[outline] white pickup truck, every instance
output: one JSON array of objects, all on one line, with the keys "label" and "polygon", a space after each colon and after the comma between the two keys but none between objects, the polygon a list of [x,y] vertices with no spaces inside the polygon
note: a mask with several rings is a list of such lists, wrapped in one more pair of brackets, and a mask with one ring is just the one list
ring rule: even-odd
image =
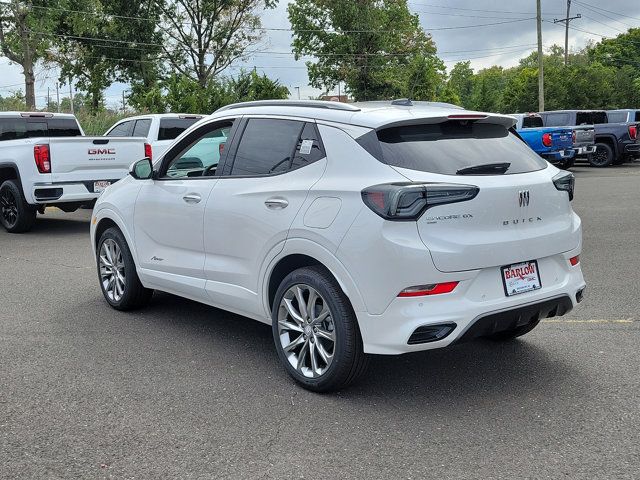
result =
[{"label": "white pickup truck", "polygon": [[169,147],[178,136],[189,127],[205,117],[200,115],[173,113],[168,114],[151,114],[129,117],[118,122],[111,127],[105,134],[105,136],[130,137],[144,137],[150,146],[154,158],[159,158]]},{"label": "white pickup truck", "polygon": [[36,112],[0,112],[0,221],[6,230],[13,233],[30,231],[36,219],[37,212],[43,213],[46,206],[55,206],[66,212],[74,211],[81,206],[90,204],[111,184],[126,176],[130,163],[151,155],[151,149],[144,138],[86,137],[73,115]]}]

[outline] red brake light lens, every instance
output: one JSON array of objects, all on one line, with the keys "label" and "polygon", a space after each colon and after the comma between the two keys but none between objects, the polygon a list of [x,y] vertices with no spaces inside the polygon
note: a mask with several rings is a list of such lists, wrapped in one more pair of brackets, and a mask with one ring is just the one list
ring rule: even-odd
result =
[{"label": "red brake light lens", "polygon": [[225,146],[225,142],[219,144],[219,154],[221,157],[224,151]]},{"label": "red brake light lens", "polygon": [[637,129],[636,125],[630,125],[628,128],[630,138],[634,141],[637,137]]},{"label": "red brake light lens", "polygon": [[580,261],[579,255],[572,257],[569,260],[571,266],[576,266]]},{"label": "red brake light lens", "polygon": [[447,282],[434,284],[414,286],[405,289],[398,294],[398,297],[413,297],[433,295],[449,293],[455,289],[459,282],[455,281],[456,282]]},{"label": "red brake light lens", "polygon": [[34,159],[39,172],[40,173],[51,173],[51,167],[49,145],[46,144],[34,145]]},{"label": "red brake light lens", "polygon": [[145,158],[149,158],[149,160],[152,160],[152,147],[150,144],[146,143],[144,145],[144,152]]},{"label": "red brake light lens", "polygon": [[551,147],[553,142],[552,143],[552,138],[551,134],[547,133],[544,133],[542,137],[542,141],[543,145],[547,147]]},{"label": "red brake light lens", "polygon": [[575,129],[572,133],[572,143],[576,144],[576,138],[577,136],[576,133]]}]

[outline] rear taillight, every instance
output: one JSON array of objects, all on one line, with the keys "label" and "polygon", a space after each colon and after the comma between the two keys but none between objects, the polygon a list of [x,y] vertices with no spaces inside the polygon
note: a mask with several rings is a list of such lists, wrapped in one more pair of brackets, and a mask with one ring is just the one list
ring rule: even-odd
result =
[{"label": "rear taillight", "polygon": [[551,147],[553,143],[551,134],[547,133],[544,133],[542,136],[542,141],[543,145],[547,147]]},{"label": "rear taillight", "polygon": [[150,160],[152,160],[152,147],[150,144],[146,143],[144,145],[144,156]]},{"label": "rear taillight", "polygon": [[361,193],[364,203],[379,216],[387,220],[409,221],[418,219],[424,211],[433,206],[460,202],[473,199],[479,192],[479,187],[469,185],[443,184],[395,183],[377,185],[364,189]]},{"label": "rear taillight", "polygon": [[580,261],[579,255],[572,257],[569,260],[571,266],[577,266]]},{"label": "rear taillight", "polygon": [[576,130],[572,131],[572,143],[575,144],[576,142],[577,134],[576,136],[576,131],[574,131]]},{"label": "rear taillight", "polygon": [[628,129],[630,138],[634,141],[637,137],[637,129],[636,125],[629,125]]},{"label": "rear taillight", "polygon": [[405,289],[398,294],[398,297],[412,297],[432,295],[443,294],[452,292],[455,289],[459,282],[455,281],[456,282],[447,282],[434,284],[413,286]]},{"label": "rear taillight", "polygon": [[34,145],[34,159],[39,172],[40,173],[51,173],[51,167],[49,145],[46,144]]},{"label": "rear taillight", "polygon": [[225,144],[224,142],[219,144],[219,154],[221,157],[224,151]]},{"label": "rear taillight", "polygon": [[568,192],[570,202],[574,196],[575,176],[571,173],[565,172],[561,172],[553,178],[553,182],[557,190],[564,191]]}]

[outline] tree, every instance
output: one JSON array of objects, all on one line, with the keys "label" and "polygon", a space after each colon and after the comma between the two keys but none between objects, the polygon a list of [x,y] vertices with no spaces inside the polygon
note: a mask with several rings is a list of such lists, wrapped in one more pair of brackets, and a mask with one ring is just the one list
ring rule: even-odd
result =
[{"label": "tree", "polygon": [[474,74],[473,70],[470,66],[470,61],[466,61],[464,62],[457,62],[452,69],[449,76],[448,84],[452,90],[459,98],[462,106],[466,108],[472,108],[471,100],[473,91],[473,80]]},{"label": "tree", "polygon": [[[435,66],[433,59],[437,53],[434,42],[420,27],[418,16],[410,13],[406,0],[296,0],[288,6],[288,15],[294,31],[292,44],[296,59],[306,56],[316,56],[318,61],[306,63],[311,86],[325,90],[333,88],[340,82],[345,82],[348,90],[356,100],[387,98],[411,93],[411,86],[405,78],[413,63],[414,79],[421,76],[423,80],[434,72],[424,70],[425,65]],[[429,86],[421,84],[424,89],[421,93],[428,95]]]},{"label": "tree", "polygon": [[34,68],[37,62],[45,57],[54,39],[52,35],[59,20],[59,12],[54,8],[64,6],[66,3],[50,0],[11,0],[0,2],[0,49],[3,56],[7,57],[10,61],[18,64],[22,67],[25,81],[25,95],[26,107],[31,110],[35,109],[35,73]]},{"label": "tree", "polygon": [[245,56],[249,47],[259,42],[261,35],[260,29],[261,23],[257,14],[261,9],[274,7],[278,0],[160,0],[155,3],[161,11],[164,24],[165,39],[163,43],[163,48],[167,61],[174,70],[199,84],[201,88],[205,88],[210,80],[226,68],[235,60]]},{"label": "tree", "polygon": [[471,100],[472,109],[477,110],[491,112],[498,112],[502,111],[502,95],[505,82],[505,77],[503,68],[499,66],[493,66],[489,68],[481,70],[474,76],[474,82]]}]

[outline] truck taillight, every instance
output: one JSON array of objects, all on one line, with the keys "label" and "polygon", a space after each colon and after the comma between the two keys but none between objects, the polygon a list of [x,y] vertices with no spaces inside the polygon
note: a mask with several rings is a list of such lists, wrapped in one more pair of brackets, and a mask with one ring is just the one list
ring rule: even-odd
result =
[{"label": "truck taillight", "polygon": [[544,133],[542,137],[542,141],[543,145],[547,147],[551,147],[553,142],[552,141],[552,137],[550,133]]},{"label": "truck taillight", "polygon": [[51,173],[51,167],[49,145],[46,144],[34,145],[34,159],[39,172],[40,173]]},{"label": "truck taillight", "polygon": [[405,221],[415,221],[429,208],[434,206],[467,201],[475,198],[479,191],[478,186],[455,184],[392,183],[372,186],[365,189],[360,193],[364,202],[374,213],[386,220]]},{"label": "truck taillight", "polygon": [[152,160],[152,147],[150,144],[146,143],[144,145],[144,156],[150,160]]},{"label": "truck taillight", "polygon": [[575,144],[576,142],[576,131],[574,131],[576,130],[572,131],[572,143]]},{"label": "truck taillight", "polygon": [[637,137],[637,129],[636,125],[629,125],[628,129],[630,138],[634,141]]}]

